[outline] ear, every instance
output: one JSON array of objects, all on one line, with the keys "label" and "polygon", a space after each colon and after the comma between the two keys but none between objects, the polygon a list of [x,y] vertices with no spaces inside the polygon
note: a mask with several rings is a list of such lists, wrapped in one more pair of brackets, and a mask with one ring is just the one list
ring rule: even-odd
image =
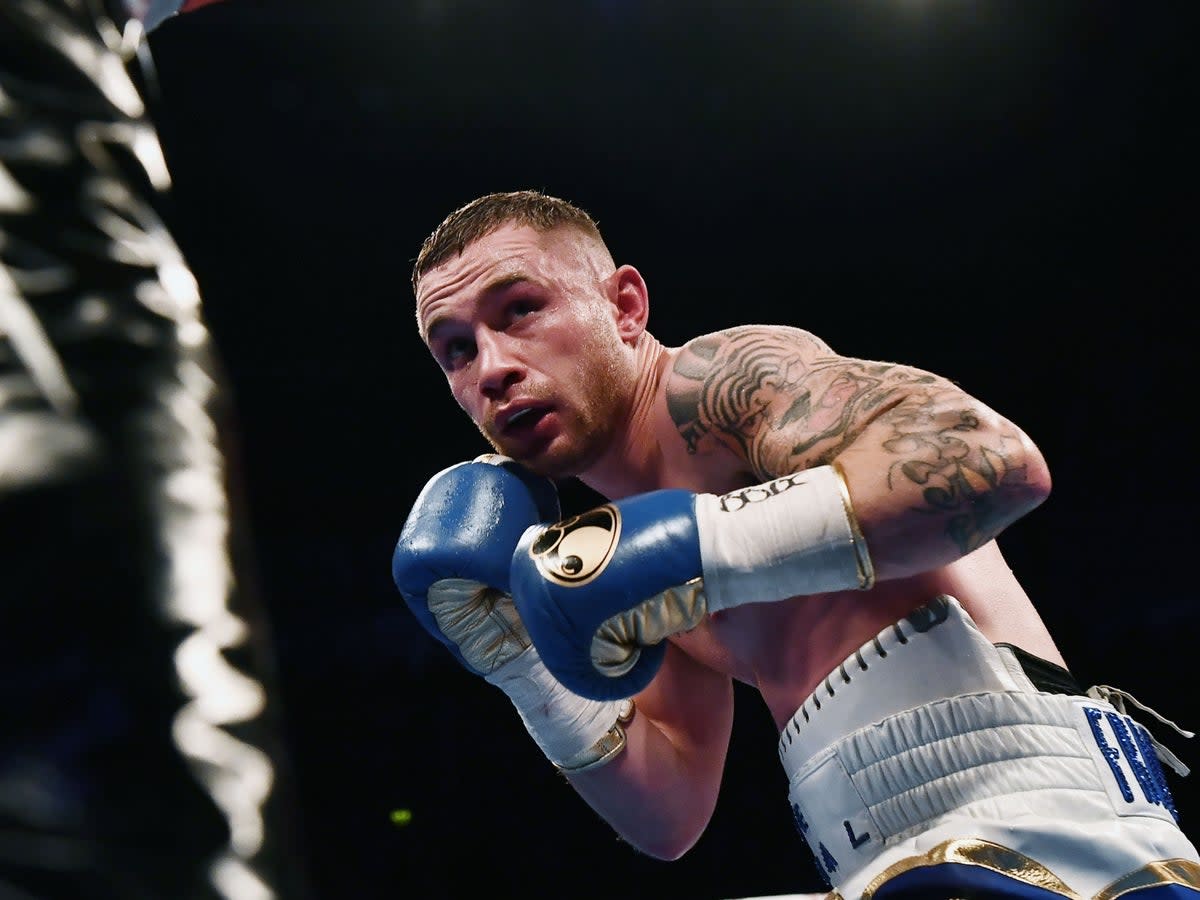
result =
[{"label": "ear", "polygon": [[609,279],[609,298],[614,307],[615,322],[622,340],[632,345],[646,329],[649,311],[648,291],[645,281],[637,269],[629,265],[621,265]]}]

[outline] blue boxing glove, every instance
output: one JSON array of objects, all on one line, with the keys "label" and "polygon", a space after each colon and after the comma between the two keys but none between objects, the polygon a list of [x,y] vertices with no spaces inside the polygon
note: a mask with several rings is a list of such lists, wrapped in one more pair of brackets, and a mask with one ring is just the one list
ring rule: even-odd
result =
[{"label": "blue boxing glove", "polygon": [[443,469],[429,480],[411,508],[392,556],[393,581],[424,628],[448,647],[458,661],[474,673],[486,676],[526,649],[529,640],[508,597],[511,555],[523,531],[531,524],[556,518],[560,514],[557,492],[551,481],[535,476],[506,457],[487,455]]},{"label": "blue boxing glove", "polygon": [[694,509],[694,493],[677,489],[656,491],[608,504],[551,525],[534,525],[525,531],[513,557],[511,578],[516,607],[551,671],[571,690],[589,697],[606,699],[633,695],[645,687],[657,671],[665,652],[664,637],[695,627],[709,611],[703,588],[701,553]]},{"label": "blue boxing glove", "polygon": [[718,496],[679,489],[662,489],[612,502],[556,523],[531,525],[523,534],[512,559],[511,584],[515,604],[534,644],[552,673],[573,692],[599,700],[631,696],[648,686],[662,663],[666,637],[695,628],[709,613],[748,603],[774,601],[798,595],[871,587],[875,575],[855,518],[844,479],[836,466],[824,465]]},{"label": "blue boxing glove", "polygon": [[392,579],[419,622],[467,668],[503,690],[513,702],[532,737],[555,765],[569,774],[599,765],[615,757],[625,745],[624,726],[632,712],[629,704],[588,700],[570,693],[547,670],[533,646],[508,592],[512,553],[523,531],[532,524],[559,516],[558,496],[552,481],[536,476],[507,457],[490,454],[444,469],[431,478],[417,498],[404,525],[392,557]]}]

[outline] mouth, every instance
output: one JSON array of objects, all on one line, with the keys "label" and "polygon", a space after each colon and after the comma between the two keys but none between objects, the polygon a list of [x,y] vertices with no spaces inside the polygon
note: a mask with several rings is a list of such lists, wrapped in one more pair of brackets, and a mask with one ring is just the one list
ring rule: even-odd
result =
[{"label": "mouth", "polygon": [[531,432],[541,420],[549,411],[549,407],[529,406],[517,410],[503,419],[501,426],[501,433],[506,436],[517,436]]}]

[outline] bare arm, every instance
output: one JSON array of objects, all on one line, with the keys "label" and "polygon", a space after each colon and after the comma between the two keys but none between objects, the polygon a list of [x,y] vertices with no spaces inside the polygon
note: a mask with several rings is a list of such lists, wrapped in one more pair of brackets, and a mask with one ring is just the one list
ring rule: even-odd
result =
[{"label": "bare arm", "polygon": [[693,846],[705,829],[715,808],[733,721],[734,699],[731,679],[700,664],[669,643],[664,663],[650,686],[635,697],[636,713],[627,730],[627,747],[615,760],[599,769],[568,777],[575,789],[622,837],[642,852],[660,859],[676,859]]},{"label": "bare arm", "polygon": [[904,577],[951,562],[990,541],[1008,525],[1038,505],[1050,491],[1050,476],[1039,450],[1018,427],[941,376],[907,366],[842,357],[813,335],[798,329],[774,326],[745,326],[698,338],[684,347],[677,358],[667,390],[671,412],[682,436],[693,448],[708,437],[722,442],[746,461],[752,477],[760,481],[836,460],[843,470],[879,579]]}]

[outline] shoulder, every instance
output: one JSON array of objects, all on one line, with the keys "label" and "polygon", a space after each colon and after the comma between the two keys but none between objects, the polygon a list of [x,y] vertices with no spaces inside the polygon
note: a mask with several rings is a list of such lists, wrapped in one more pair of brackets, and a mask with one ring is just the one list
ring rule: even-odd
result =
[{"label": "shoulder", "polygon": [[667,396],[690,397],[708,385],[709,389],[729,379],[760,378],[770,371],[834,357],[834,352],[825,341],[808,331],[791,326],[751,324],[733,327],[694,337],[675,351],[667,377]]},{"label": "shoulder", "polygon": [[[827,343],[810,332],[791,326],[752,324],[733,327],[695,337],[674,351],[665,379],[664,391],[668,410],[675,426],[687,441],[689,452],[697,452],[706,436],[718,436],[722,443],[728,443],[762,407],[765,389],[777,390],[817,364],[836,356]],[[734,450],[745,452],[740,441],[733,440]]]},{"label": "shoulder", "polygon": [[685,375],[706,371],[713,365],[724,363],[747,351],[772,354],[827,355],[833,355],[833,351],[826,342],[811,332],[792,326],[756,324],[746,324],[695,337],[682,346],[676,356],[673,371]]}]

